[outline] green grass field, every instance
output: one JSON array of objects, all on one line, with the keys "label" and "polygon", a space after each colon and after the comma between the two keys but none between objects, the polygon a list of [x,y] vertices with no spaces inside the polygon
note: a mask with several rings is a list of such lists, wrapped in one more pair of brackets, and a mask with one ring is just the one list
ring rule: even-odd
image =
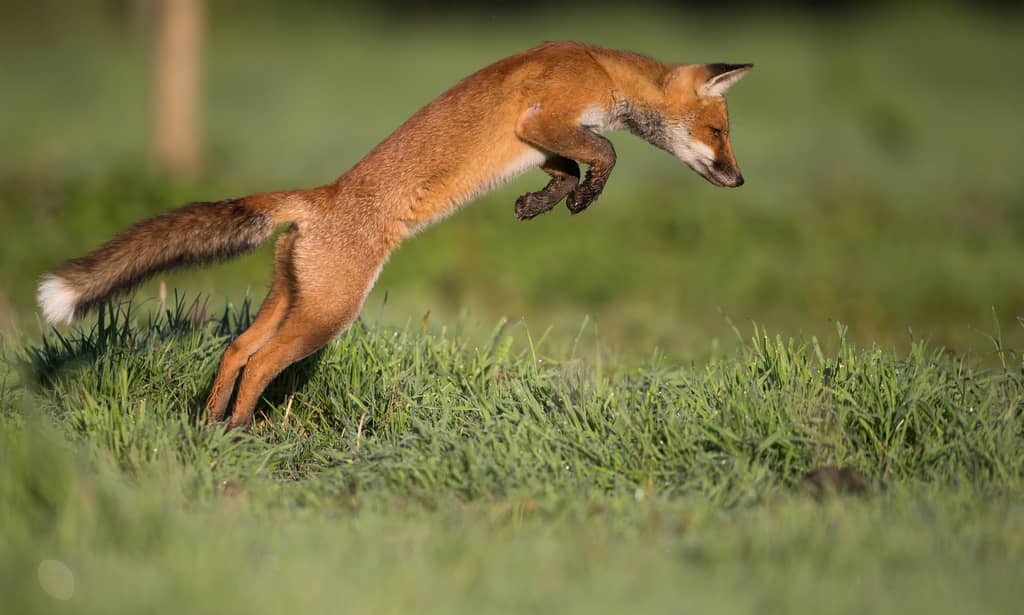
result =
[{"label": "green grass field", "polygon": [[[572,354],[554,356],[524,328],[501,326],[479,347],[455,335],[359,325],[319,356],[285,373],[250,434],[229,434],[203,426],[195,417],[219,352],[237,324],[232,315],[198,326],[178,312],[134,327],[118,316],[85,334],[48,338],[42,345],[8,349],[22,369],[21,386],[4,388],[0,457],[0,539],[8,545],[0,562],[10,612],[50,612],[66,585],[73,574],[75,612],[181,612],[275,612],[279,610],[597,612],[632,610],[671,612],[1017,612],[1024,575],[1024,457],[1024,378],[1019,354],[1004,351],[1005,367],[988,369],[919,343],[905,357],[880,349],[858,349],[836,334],[836,352],[826,353],[818,342],[785,340],[759,332],[733,356],[698,367],[674,367],[657,356],[635,368],[611,362],[584,337]],[[866,477],[867,494],[811,497],[801,479],[813,468],[832,464],[856,467]],[[37,572],[41,560],[58,560],[70,570],[63,575]]]},{"label": "green grass field", "polygon": [[[1024,594],[1024,215],[1022,83],[1007,66],[1024,53],[1021,12],[915,5],[820,15],[747,9],[698,14],[652,6],[404,14],[324,7],[322,3],[224,2],[210,8],[204,103],[207,170],[195,182],[167,179],[148,166],[148,36],[144,18],[125,16],[125,2],[39,3],[31,13],[0,2],[0,234],[0,613],[321,612],[1017,613]],[[483,64],[551,38],[587,41],[682,61],[754,61],[756,69],[730,93],[734,148],[748,183],[740,190],[715,189],[667,156],[625,134],[612,135],[620,160],[601,200],[580,217],[559,208],[526,224],[512,218],[514,198],[546,181],[534,170],[411,241],[391,258],[356,327],[322,352],[287,371],[270,389],[249,434],[227,434],[203,425],[198,414],[221,352],[263,296],[270,271],[269,249],[218,267],[163,276],[137,291],[130,316],[115,310],[56,331],[39,325],[33,297],[37,277],[137,220],[184,203],[330,181],[438,92]],[[804,477],[826,465],[854,467],[865,479],[867,493],[816,495]],[[154,297],[160,280],[173,290],[165,306]]]}]

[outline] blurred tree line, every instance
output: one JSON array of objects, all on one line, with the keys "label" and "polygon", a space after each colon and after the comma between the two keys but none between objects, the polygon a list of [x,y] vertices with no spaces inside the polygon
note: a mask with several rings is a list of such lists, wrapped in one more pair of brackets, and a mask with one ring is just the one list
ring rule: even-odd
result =
[{"label": "blurred tree line", "polygon": [[[272,20],[287,19],[289,14],[311,10],[340,10],[378,13],[393,21],[441,19],[455,15],[468,19],[514,14],[520,17],[532,10],[551,10],[551,3],[538,0],[518,0],[514,3],[461,0],[375,0],[371,2],[347,0],[78,0],[72,3],[65,0],[0,0],[0,32],[20,33],[28,23],[37,28],[42,37],[48,29],[79,26],[92,20],[132,23],[152,39],[152,143],[150,157],[166,174],[188,177],[197,175],[202,170],[201,99],[204,37],[209,19],[251,19],[258,13]],[[711,3],[695,0],[642,0],[640,6],[674,9],[682,13],[722,14],[724,18],[739,11],[797,11],[827,19],[854,12],[868,11],[893,4],[870,0],[852,1],[777,0],[769,5],[748,0],[717,0]],[[1003,12],[1013,9],[1019,10],[1022,3],[1005,0],[984,0],[963,3],[981,10]],[[558,5],[569,15],[581,11],[599,11],[602,5],[611,5],[610,0],[591,0],[587,2]],[[904,0],[902,4],[912,6],[919,3],[912,0]]]},{"label": "blurred tree line", "polygon": [[[446,15],[454,13],[474,15],[489,15],[505,13],[519,13],[533,9],[552,8],[552,2],[541,0],[518,0],[514,2],[481,2],[472,0],[204,0],[214,12],[243,10],[254,8],[268,8],[286,11],[304,7],[349,9],[356,8],[362,11],[377,11],[394,15]],[[705,0],[642,0],[637,6],[656,6],[703,12],[715,11],[724,12],[738,10],[795,10],[815,14],[871,10],[882,6],[900,4],[911,6],[929,4],[920,0],[829,0],[779,0],[769,3],[752,0],[716,0],[710,3]],[[26,18],[91,13],[120,19],[146,16],[157,10],[157,5],[175,0],[56,0],[0,0],[0,13],[5,17],[21,17]],[[986,10],[1020,10],[1024,4],[1016,0],[959,0],[959,4]],[[603,5],[622,4],[617,0],[589,0],[585,2],[562,3],[567,12],[599,8]]]}]

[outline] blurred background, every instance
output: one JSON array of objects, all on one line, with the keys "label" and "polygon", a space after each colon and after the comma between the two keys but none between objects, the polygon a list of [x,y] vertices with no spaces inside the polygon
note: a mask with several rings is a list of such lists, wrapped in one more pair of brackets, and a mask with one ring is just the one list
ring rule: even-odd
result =
[{"label": "blurred background", "polygon": [[[644,358],[656,348],[677,359],[702,359],[736,343],[733,324],[746,332],[755,321],[775,334],[828,336],[843,322],[860,343],[904,347],[913,339],[927,338],[961,352],[989,353],[997,325],[1008,345],[1022,345],[1024,226],[1024,148],[1023,12],[1011,3],[778,3],[724,2],[452,3],[393,1],[360,3],[319,0],[38,0],[0,4],[0,330],[40,334],[33,289],[38,276],[87,251],[135,221],[187,202],[323,184],[336,178],[423,104],[477,68],[547,40],[573,40],[632,50],[675,62],[755,62],[755,70],[729,93],[734,149],[748,183],[738,191],[715,188],[664,153],[623,132],[610,134],[620,159],[603,197],[583,215],[570,217],[564,207],[524,224],[512,217],[515,197],[545,184],[543,172],[532,171],[410,241],[392,257],[363,311],[364,321],[418,325],[429,311],[429,326],[487,332],[500,317],[526,322],[532,333],[571,343],[583,325],[619,354]],[[223,266],[166,276],[141,288],[135,302],[152,310],[159,282],[189,298],[204,297],[210,311],[264,296],[272,257],[267,247]]]}]

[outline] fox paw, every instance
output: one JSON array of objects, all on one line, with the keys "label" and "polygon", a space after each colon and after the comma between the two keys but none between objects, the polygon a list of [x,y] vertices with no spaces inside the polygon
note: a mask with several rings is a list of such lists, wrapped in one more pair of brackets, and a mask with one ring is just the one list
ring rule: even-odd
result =
[{"label": "fox paw", "polygon": [[583,186],[571,192],[566,199],[566,206],[572,214],[576,214],[580,213],[589,207],[597,198],[601,191],[586,190]]},{"label": "fox paw", "polygon": [[535,192],[525,194],[521,196],[516,200],[515,207],[515,215],[518,220],[525,220],[530,219],[548,211],[553,208],[556,203],[551,201],[544,192]]}]

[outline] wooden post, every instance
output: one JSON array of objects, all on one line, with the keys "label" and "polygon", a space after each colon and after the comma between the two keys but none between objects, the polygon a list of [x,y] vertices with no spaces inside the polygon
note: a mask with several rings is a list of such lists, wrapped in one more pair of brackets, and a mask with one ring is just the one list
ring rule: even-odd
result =
[{"label": "wooden post", "polygon": [[203,0],[157,0],[154,77],[154,154],[157,162],[164,171],[175,175],[193,177],[201,170],[200,122],[199,111],[203,25]]}]

